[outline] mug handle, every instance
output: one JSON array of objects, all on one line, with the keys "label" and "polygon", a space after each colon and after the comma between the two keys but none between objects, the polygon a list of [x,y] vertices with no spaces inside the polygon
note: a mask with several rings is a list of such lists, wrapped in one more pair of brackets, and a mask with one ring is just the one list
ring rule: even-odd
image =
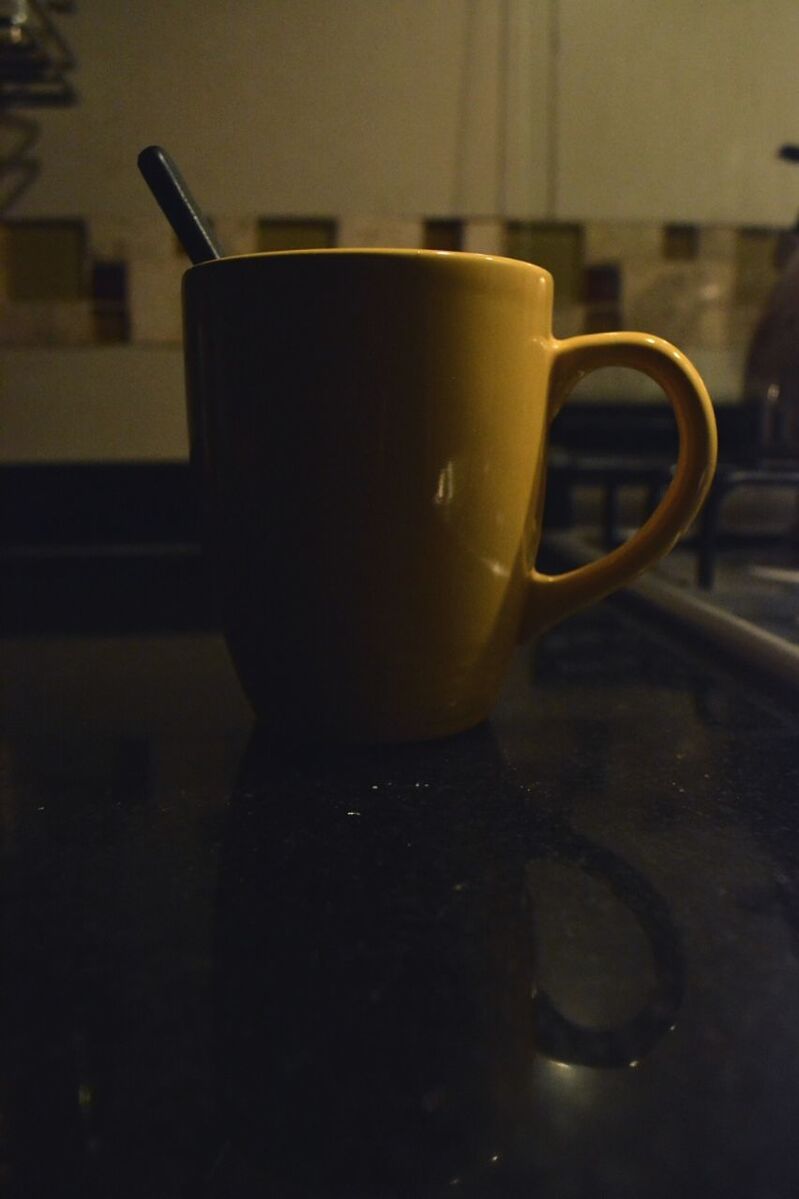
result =
[{"label": "mug handle", "polygon": [[634,579],[654,562],[666,555],[695,518],[710,488],[717,459],[717,435],[712,403],[696,368],[677,348],[659,337],[640,333],[621,332],[578,336],[554,343],[554,360],[549,387],[550,421],[557,413],[578,381],[592,370],[612,366],[634,368],[649,376],[663,389],[674,410],[679,432],[679,456],[674,477],[659,505],[642,526],[625,544],[588,565],[554,576],[541,573],[534,568],[530,571],[528,594],[521,635],[522,639],[548,628],[574,612],[597,601]]}]

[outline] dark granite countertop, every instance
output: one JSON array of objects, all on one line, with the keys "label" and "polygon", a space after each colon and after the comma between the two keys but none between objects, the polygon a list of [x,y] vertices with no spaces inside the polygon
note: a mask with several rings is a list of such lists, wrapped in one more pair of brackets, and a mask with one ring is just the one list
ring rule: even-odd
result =
[{"label": "dark granite countertop", "polygon": [[0,1187],[23,1196],[409,1196],[447,1195],[789,1198],[799,1193],[799,753],[790,703],[682,642],[673,631],[616,603],[607,603],[519,653],[495,718],[471,734],[427,746],[340,752],[280,751],[252,726],[220,639],[202,634],[21,638],[4,643],[7,712],[3,754],[2,1176]]}]

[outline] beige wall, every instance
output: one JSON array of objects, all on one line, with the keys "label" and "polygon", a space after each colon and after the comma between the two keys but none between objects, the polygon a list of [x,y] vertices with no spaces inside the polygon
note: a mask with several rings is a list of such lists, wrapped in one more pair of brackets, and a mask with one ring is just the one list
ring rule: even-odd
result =
[{"label": "beige wall", "polygon": [[[511,198],[526,208],[542,209],[546,195],[540,160],[545,138],[549,5],[525,0],[228,0],[224,3],[199,3],[195,0],[82,0],[75,17],[61,20],[79,59],[80,107],[43,116],[42,176],[18,210],[25,215],[60,213],[151,216],[153,205],[135,171],[136,152],[153,141],[171,149],[206,208],[213,213],[368,214],[373,215],[494,213]],[[508,138],[514,146],[512,167],[508,165]]]},{"label": "beige wall", "polygon": [[0,462],[180,460],[187,456],[188,447],[183,395],[182,356],[180,348],[118,345],[75,347],[67,349],[34,348],[4,349],[0,363],[2,432],[0,436]]},{"label": "beige wall", "polygon": [[[136,152],[145,144],[159,141],[175,154],[204,208],[231,226],[243,215],[336,215],[347,227],[440,215],[471,217],[469,248],[481,248],[497,217],[785,224],[799,206],[799,169],[773,160],[776,144],[799,139],[799,6],[795,0],[229,0],[225,4],[180,0],[81,0],[77,14],[60,21],[81,63],[75,79],[82,98],[77,108],[41,113],[41,175],[13,213],[20,216],[82,216],[100,239],[142,242],[140,261],[131,274],[137,333],[147,324],[148,308],[135,297],[146,292],[152,245],[168,238],[163,222],[135,169]],[[131,346],[4,351],[0,387],[1,459],[161,458],[186,453],[179,351]],[[178,261],[168,286],[156,297],[178,329]],[[709,367],[732,389],[740,353],[715,358]]]},{"label": "beige wall", "polygon": [[784,224],[799,210],[799,167],[777,161],[774,152],[784,142],[799,142],[799,4],[794,0],[558,0],[560,49],[557,72],[558,137],[556,203],[559,217],[573,218]]},{"label": "beige wall", "polygon": [[493,215],[779,224],[799,205],[799,171],[774,159],[776,145],[799,138],[799,5],[793,0],[230,0],[222,5],[185,0],[82,0],[76,15],[61,21],[79,59],[79,107],[42,113],[41,177],[18,207],[18,214],[150,217],[153,206],[134,169],[135,153],[147,142],[161,142],[177,156],[203,204],[213,213],[407,215]]}]

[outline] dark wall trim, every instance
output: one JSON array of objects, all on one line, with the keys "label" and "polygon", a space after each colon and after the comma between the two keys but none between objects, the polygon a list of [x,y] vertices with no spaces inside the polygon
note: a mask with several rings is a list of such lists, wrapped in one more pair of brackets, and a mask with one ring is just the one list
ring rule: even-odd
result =
[{"label": "dark wall trim", "polygon": [[112,545],[187,544],[198,542],[198,502],[190,467],[184,463],[11,465],[0,467],[0,496],[3,547],[51,547]]},{"label": "dark wall trim", "polygon": [[[188,463],[127,463],[123,464],[9,465],[0,468],[1,547],[24,547],[187,545],[199,543],[199,501],[194,476]],[[551,428],[551,443],[574,454],[653,457],[668,465],[676,459],[677,439],[674,417],[668,404],[567,404]],[[737,406],[718,410],[722,459],[741,462],[754,449],[749,412]]]}]

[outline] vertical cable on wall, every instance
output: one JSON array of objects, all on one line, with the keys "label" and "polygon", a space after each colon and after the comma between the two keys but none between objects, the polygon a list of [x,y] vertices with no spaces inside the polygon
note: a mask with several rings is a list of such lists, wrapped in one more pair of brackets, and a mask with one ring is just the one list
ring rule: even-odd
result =
[{"label": "vertical cable on wall", "polygon": [[549,0],[549,54],[550,72],[547,105],[547,164],[546,199],[547,219],[555,220],[558,213],[558,179],[559,161],[558,146],[559,88],[560,84],[559,75],[560,30],[559,25],[559,0]]},{"label": "vertical cable on wall", "polygon": [[497,84],[496,177],[496,214],[503,217],[508,215],[508,125],[510,117],[509,105],[510,45],[510,0],[502,0],[499,13],[499,25],[497,49]]},{"label": "vertical cable on wall", "polygon": [[450,205],[450,212],[456,214],[463,210],[466,191],[466,164],[469,142],[469,125],[470,75],[474,53],[474,17],[472,3],[465,5],[463,20],[464,21],[456,111],[455,147]]}]

